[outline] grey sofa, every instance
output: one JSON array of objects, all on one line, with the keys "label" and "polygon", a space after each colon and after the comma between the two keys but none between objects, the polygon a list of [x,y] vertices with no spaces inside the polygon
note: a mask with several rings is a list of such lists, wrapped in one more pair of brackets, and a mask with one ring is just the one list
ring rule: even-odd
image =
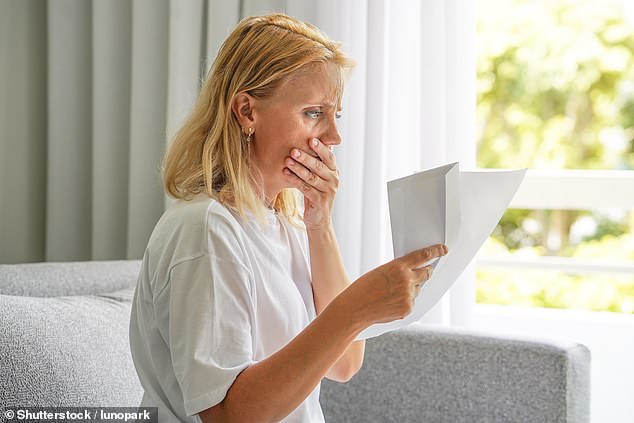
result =
[{"label": "grey sofa", "polygon": [[[444,328],[425,327],[421,324],[368,340],[364,368],[347,385],[324,381],[322,385],[322,405],[328,422],[589,422],[589,391],[590,355],[587,347],[571,343],[501,337]],[[143,393],[129,354],[128,325],[132,297],[140,261],[102,261],[97,262],[49,263],[13,265],[0,265],[0,408],[11,406],[137,406]]]}]

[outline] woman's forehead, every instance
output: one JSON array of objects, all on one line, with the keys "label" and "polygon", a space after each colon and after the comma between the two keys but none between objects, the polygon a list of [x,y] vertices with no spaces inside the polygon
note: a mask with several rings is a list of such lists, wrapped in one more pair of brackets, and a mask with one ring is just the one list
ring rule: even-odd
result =
[{"label": "woman's forehead", "polygon": [[297,103],[316,105],[321,105],[327,107],[339,107],[342,88],[340,85],[339,70],[336,65],[319,63],[308,65],[306,68],[299,71],[287,80],[280,86],[276,96],[281,100],[285,100]]}]

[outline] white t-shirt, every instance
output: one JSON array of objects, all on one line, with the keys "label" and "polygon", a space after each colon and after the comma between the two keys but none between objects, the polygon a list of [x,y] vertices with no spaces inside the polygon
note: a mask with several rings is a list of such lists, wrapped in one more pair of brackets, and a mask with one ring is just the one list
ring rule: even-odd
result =
[{"label": "white t-shirt", "polygon": [[[178,200],[166,210],[154,229],[145,252],[133,302],[130,326],[130,343],[134,364],[145,392],[141,406],[158,406],[159,422],[201,422],[198,413],[221,402],[238,374],[250,365],[264,359],[282,348],[307,326],[316,315],[312,292],[307,237],[305,230],[295,227],[285,218],[272,211],[267,214],[269,225],[265,230],[254,220],[242,221],[218,202],[202,194],[189,201]],[[305,401],[282,422],[307,423],[325,422],[319,401],[319,384]]]}]

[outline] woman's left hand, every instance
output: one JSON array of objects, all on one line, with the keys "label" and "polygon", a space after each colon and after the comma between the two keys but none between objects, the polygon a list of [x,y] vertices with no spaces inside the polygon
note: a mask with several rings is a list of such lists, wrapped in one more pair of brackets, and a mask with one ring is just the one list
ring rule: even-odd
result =
[{"label": "woman's left hand", "polygon": [[310,148],[320,159],[297,148],[292,149],[286,160],[287,168],[284,169],[284,173],[294,186],[304,194],[304,222],[308,231],[319,230],[329,230],[331,223],[331,213],[339,182],[339,173],[337,169],[334,153],[318,139],[314,138],[308,142]]}]

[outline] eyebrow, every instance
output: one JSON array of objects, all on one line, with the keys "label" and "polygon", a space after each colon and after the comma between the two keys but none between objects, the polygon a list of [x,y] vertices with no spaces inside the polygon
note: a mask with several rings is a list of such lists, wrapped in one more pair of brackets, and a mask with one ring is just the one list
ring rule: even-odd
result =
[{"label": "eyebrow", "polygon": [[342,109],[342,105],[337,105],[333,102],[327,101],[319,101],[315,102],[312,102],[308,104],[312,106],[327,107],[332,108],[337,107],[337,108],[340,112],[343,108]]}]

